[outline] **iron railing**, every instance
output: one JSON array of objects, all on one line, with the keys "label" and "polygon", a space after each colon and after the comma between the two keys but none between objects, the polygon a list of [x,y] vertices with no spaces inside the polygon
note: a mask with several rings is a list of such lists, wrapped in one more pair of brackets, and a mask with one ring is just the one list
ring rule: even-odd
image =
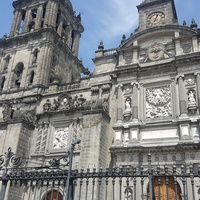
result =
[{"label": "iron railing", "polygon": [[[22,159],[13,154],[10,147],[7,153],[0,157],[0,166],[2,171],[0,179],[1,187],[0,200],[51,200],[76,200],[74,199],[85,200],[123,200],[121,199],[141,200],[198,200],[198,183],[200,180],[200,165],[162,165],[153,165],[151,159],[151,154],[148,154],[148,163],[141,165],[111,168],[100,168],[97,170],[96,168],[78,169],[72,169],[73,150],[77,142],[73,143],[71,149],[66,155],[61,158],[51,160],[50,165],[48,166],[30,168],[20,167],[22,163]],[[63,158],[67,164],[61,170],[61,162]]]}]

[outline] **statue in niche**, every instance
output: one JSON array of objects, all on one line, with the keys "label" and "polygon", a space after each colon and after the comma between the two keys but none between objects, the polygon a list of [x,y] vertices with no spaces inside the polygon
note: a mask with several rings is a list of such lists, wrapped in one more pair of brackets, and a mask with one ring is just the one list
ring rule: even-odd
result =
[{"label": "statue in niche", "polygon": [[197,108],[195,96],[195,91],[193,90],[189,90],[187,94],[188,94],[188,109],[189,113],[195,114],[197,110]]},{"label": "statue in niche", "polygon": [[130,98],[127,98],[125,104],[125,111],[131,111],[131,103]]},{"label": "statue in niche", "polygon": [[125,110],[123,114],[125,120],[130,120],[131,114],[132,116],[131,103],[131,99],[129,96],[127,99],[126,97],[125,104]]},{"label": "statue in niche", "polygon": [[196,105],[195,94],[194,96],[194,91],[190,90],[188,94],[188,103],[190,104],[194,104],[195,103]]},{"label": "statue in niche", "polygon": [[33,58],[32,62],[34,65],[37,61],[38,55],[39,50],[37,49],[36,48],[33,52]]}]

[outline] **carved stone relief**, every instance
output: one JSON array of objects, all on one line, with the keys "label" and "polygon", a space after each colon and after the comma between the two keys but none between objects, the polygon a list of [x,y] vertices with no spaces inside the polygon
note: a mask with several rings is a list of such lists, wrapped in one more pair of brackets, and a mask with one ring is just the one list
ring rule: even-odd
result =
[{"label": "carved stone relief", "polygon": [[37,129],[38,134],[35,147],[35,154],[44,153],[46,149],[47,138],[48,134],[48,130],[49,124],[47,123],[42,123],[38,124],[36,131]]},{"label": "carved stone relief", "polygon": [[145,49],[141,49],[140,56],[140,63],[144,63],[152,61],[156,61],[164,59],[173,57],[174,55],[174,46],[172,49],[171,44],[169,44],[163,45],[165,44],[155,42],[155,43],[150,46],[149,47]]},{"label": "carved stone relief", "polygon": [[154,61],[162,59],[164,55],[164,45],[160,43],[156,43],[154,44],[148,48],[147,52],[149,60],[152,61]]},{"label": "carved stone relief", "polygon": [[186,86],[193,85],[195,84],[195,79],[192,77],[187,77],[186,79],[185,77],[185,82]]},{"label": "carved stone relief", "polygon": [[124,55],[125,63],[126,64],[131,64],[132,62],[132,57],[134,56],[130,55],[126,55],[125,57]]},{"label": "carved stone relief", "polygon": [[69,133],[69,128],[67,127],[68,128],[60,129],[56,130],[53,135],[53,149],[58,149],[67,148],[68,139]]},{"label": "carved stone relief", "polygon": [[157,88],[150,88],[146,89],[146,118],[148,119],[159,118],[168,117],[172,116],[171,101],[170,86],[163,86],[165,87]]},{"label": "carved stone relief", "polygon": [[3,119],[5,122],[10,121],[21,119],[25,120],[30,123],[35,124],[35,123],[37,119],[37,117],[35,115],[35,109],[33,105],[33,107],[29,107],[23,106],[23,108],[19,105],[15,107],[12,106],[14,105],[8,104],[4,104],[4,110],[2,111],[3,117]]},{"label": "carved stone relief", "polygon": [[76,96],[73,98],[67,94],[66,94],[61,96],[57,99],[53,99],[53,102],[51,102],[48,98],[46,101],[43,106],[43,108],[44,112],[57,111],[64,110],[68,110],[75,109],[83,107],[83,105],[86,100],[81,93],[79,96]]},{"label": "carved stone relief", "polygon": [[45,103],[43,105],[43,111],[46,112],[58,112],[64,110],[66,111],[71,110],[91,110],[102,109],[106,112],[108,112],[109,108],[109,101],[110,89],[110,85],[103,85],[101,89],[101,95],[100,92],[99,93],[100,89],[99,87],[92,87],[91,90],[91,95],[90,100],[86,100],[83,96],[82,94],[76,96],[72,98],[69,94],[66,93],[62,95],[56,99],[47,99]]},{"label": "carved stone relief", "polygon": [[188,43],[189,44],[184,44],[182,45],[183,53],[190,53],[192,50],[192,45]]}]

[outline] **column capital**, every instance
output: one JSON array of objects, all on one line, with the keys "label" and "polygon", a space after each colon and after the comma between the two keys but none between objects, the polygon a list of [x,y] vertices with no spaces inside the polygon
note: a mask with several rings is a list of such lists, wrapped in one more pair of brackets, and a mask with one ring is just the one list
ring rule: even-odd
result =
[{"label": "column capital", "polygon": [[184,74],[180,75],[178,75],[177,74],[176,79],[177,84],[180,78],[181,79],[183,80],[185,76]]},{"label": "column capital", "polygon": [[122,89],[123,88],[123,84],[119,84],[116,86],[118,89]]},{"label": "column capital", "polygon": [[140,83],[136,82],[132,82],[131,84],[134,88],[135,87],[139,89],[140,87]]},{"label": "column capital", "polygon": [[200,76],[200,72],[195,72],[194,75],[199,77]]}]

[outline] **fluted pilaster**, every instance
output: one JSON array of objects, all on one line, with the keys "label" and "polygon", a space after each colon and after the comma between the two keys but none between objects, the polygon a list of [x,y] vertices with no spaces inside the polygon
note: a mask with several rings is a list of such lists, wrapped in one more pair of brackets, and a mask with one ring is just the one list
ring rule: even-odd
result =
[{"label": "fluted pilaster", "polygon": [[133,121],[138,121],[138,106],[139,108],[138,101],[138,95],[139,83],[137,82],[133,83],[130,84],[133,86],[132,102],[132,107],[133,117]]},{"label": "fluted pilaster", "polygon": [[118,89],[117,100],[117,122],[122,122],[123,118],[123,114],[122,101],[123,96],[122,93],[122,89],[123,85],[118,85]]},{"label": "fluted pilaster", "polygon": [[43,11],[43,5],[40,5],[37,10],[37,16],[35,24],[35,29],[39,29],[41,26]]},{"label": "fluted pilaster", "polygon": [[186,91],[184,83],[184,75],[179,75],[181,76],[177,77],[179,92],[179,104],[180,112],[180,116],[186,116],[187,114],[187,104],[186,106],[187,98]]}]

